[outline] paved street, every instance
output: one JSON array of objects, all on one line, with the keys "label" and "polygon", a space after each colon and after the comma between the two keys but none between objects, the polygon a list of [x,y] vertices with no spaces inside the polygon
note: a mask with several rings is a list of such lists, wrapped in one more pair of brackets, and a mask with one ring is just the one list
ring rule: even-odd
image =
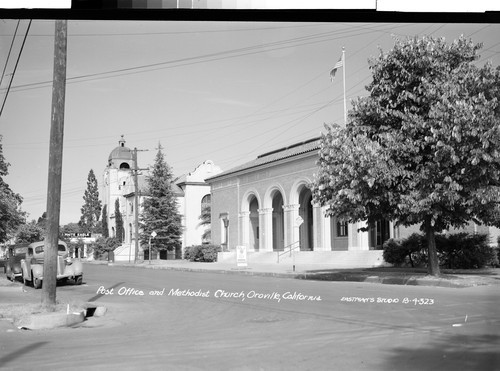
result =
[{"label": "paved street", "polygon": [[[43,331],[3,331],[0,335],[0,369],[107,369],[237,370],[494,370],[499,368],[500,322],[498,286],[455,288],[385,285],[367,283],[310,281],[287,278],[135,268],[85,264],[84,286],[58,286],[58,299],[68,301],[91,301],[109,308],[105,317],[91,318],[78,327]],[[40,292],[29,287],[23,298],[33,301],[39,300]]]}]

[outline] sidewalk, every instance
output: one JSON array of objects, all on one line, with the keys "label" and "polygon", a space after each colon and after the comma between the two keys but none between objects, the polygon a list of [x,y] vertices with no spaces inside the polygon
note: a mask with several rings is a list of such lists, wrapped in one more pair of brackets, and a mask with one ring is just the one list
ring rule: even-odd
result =
[{"label": "sidewalk", "polygon": [[345,281],[389,284],[449,287],[470,287],[474,286],[500,284],[500,269],[496,268],[476,270],[462,270],[458,271],[442,270],[442,277],[434,277],[427,275],[426,270],[420,269],[382,267],[376,268],[334,268],[330,265],[322,264],[296,265],[286,264],[250,264],[245,267],[239,267],[234,263],[218,263],[192,262],[184,260],[151,260],[138,263],[118,262],[111,263],[96,261],[87,264],[107,264],[111,266],[120,266],[133,268],[154,269],[163,269],[196,272],[210,272],[224,274],[238,274],[268,276],[286,278],[332,281]]}]

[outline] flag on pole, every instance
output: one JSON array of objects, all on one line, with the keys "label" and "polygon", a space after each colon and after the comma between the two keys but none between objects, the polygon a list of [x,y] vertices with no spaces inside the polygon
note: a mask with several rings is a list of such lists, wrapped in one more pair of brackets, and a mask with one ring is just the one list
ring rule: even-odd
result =
[{"label": "flag on pole", "polygon": [[332,80],[333,82],[336,73],[339,68],[343,67],[343,60],[342,55],[334,66],[330,73],[331,82]]}]

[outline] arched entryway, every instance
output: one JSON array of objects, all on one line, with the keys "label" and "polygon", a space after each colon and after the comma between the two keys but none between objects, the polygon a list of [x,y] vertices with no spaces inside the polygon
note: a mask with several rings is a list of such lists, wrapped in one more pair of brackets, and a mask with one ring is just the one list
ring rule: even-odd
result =
[{"label": "arched entryway", "polygon": [[272,217],[273,243],[273,251],[284,251],[284,212],[283,207],[284,203],[282,193],[276,190],[272,195],[272,210],[273,208]]},{"label": "arched entryway", "polygon": [[303,251],[308,251],[313,250],[313,213],[312,198],[312,194],[309,188],[308,189],[305,185],[301,187],[299,194],[299,215],[303,221],[299,228],[300,250]]},{"label": "arched entryway", "polygon": [[258,201],[256,197],[252,195],[249,200],[249,248],[256,250],[254,251],[259,251],[259,205]]}]

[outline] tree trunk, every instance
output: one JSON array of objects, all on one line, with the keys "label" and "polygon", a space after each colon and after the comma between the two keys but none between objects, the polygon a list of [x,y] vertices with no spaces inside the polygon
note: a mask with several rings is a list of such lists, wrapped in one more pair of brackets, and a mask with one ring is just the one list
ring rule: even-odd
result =
[{"label": "tree trunk", "polygon": [[434,228],[431,224],[431,219],[429,216],[425,221],[425,231],[427,239],[428,245],[428,273],[433,276],[440,276],[440,271],[435,238],[435,232]]}]

